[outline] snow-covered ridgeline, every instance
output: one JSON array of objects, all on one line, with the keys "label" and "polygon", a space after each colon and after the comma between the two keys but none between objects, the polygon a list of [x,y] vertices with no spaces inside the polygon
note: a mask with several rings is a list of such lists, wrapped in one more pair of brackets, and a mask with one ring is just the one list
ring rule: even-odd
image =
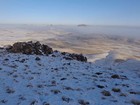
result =
[{"label": "snow-covered ridgeline", "polygon": [[6,52],[1,50],[0,55],[0,105],[139,105],[140,101],[140,80],[139,82],[140,77],[139,73],[140,67],[140,61],[133,60],[121,61],[115,61],[111,54],[105,58],[97,60],[93,63],[84,62],[80,62],[75,60],[68,60],[64,59],[65,55],[63,55],[59,52],[55,52],[48,56],[34,55],[14,54]]}]

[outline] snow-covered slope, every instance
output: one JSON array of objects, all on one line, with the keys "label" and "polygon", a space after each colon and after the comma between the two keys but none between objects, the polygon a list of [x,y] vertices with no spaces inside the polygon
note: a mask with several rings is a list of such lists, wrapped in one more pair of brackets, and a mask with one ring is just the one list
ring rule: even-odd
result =
[{"label": "snow-covered slope", "polygon": [[128,60],[129,61],[114,60],[108,56],[93,63],[85,62],[81,62],[74,60],[67,60],[63,59],[64,55],[62,55],[58,52],[47,56],[29,55],[8,53],[2,50],[0,53],[0,105],[140,105],[140,61]]}]

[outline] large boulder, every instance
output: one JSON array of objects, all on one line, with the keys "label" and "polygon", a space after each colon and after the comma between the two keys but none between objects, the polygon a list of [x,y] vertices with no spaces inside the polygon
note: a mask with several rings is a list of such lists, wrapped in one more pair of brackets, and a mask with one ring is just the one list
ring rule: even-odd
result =
[{"label": "large boulder", "polygon": [[31,41],[27,42],[19,42],[12,44],[14,45],[8,48],[7,47],[7,51],[14,53],[18,53],[29,54],[44,55],[44,54],[47,55],[53,53],[53,52],[52,48],[46,45],[42,44],[41,45],[39,41],[38,43],[38,41],[34,43]]}]

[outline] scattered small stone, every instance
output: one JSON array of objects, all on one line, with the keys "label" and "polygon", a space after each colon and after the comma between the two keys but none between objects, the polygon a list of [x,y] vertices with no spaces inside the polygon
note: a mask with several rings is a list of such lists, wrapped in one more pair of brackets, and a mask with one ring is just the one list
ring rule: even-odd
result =
[{"label": "scattered small stone", "polygon": [[104,73],[97,72],[97,73],[94,74],[100,75]]},{"label": "scattered small stone", "polygon": [[66,87],[63,89],[70,90],[74,90],[74,89],[70,87]]},{"label": "scattered small stone", "polygon": [[68,103],[73,99],[67,98],[69,97],[62,96],[62,100]]},{"label": "scattered small stone", "polygon": [[106,80],[104,79],[99,80],[102,82],[106,82]]},{"label": "scattered small stone", "polygon": [[93,75],[91,76],[97,78],[99,76],[95,75]]},{"label": "scattered small stone", "polygon": [[116,74],[115,74],[111,76],[111,78],[118,79],[120,79],[120,76]]},{"label": "scattered small stone", "polygon": [[120,96],[122,96],[126,97],[127,95],[123,93],[121,93]]},{"label": "scattered small stone", "polygon": [[7,61],[10,59],[6,58],[3,60]]},{"label": "scattered small stone", "polygon": [[101,99],[105,100],[107,98],[103,97]]},{"label": "scattered small stone", "polygon": [[112,70],[111,66],[110,68],[109,66],[108,70]]},{"label": "scattered small stone", "polygon": [[63,66],[66,65],[70,65],[70,63],[64,63]]},{"label": "scattered small stone", "polygon": [[131,92],[128,93],[132,94],[137,94],[137,92],[131,91]]},{"label": "scattered small stone", "polygon": [[53,92],[55,94],[57,94],[61,92],[58,90],[51,90],[51,92]]},{"label": "scattered small stone", "polygon": [[40,84],[36,86],[39,88],[43,88],[43,86],[44,85]]},{"label": "scattered small stone", "polygon": [[89,105],[90,103],[86,101],[82,100],[78,100],[78,103],[81,105]]},{"label": "scattered small stone", "polygon": [[79,78],[74,77],[72,78],[77,80]]},{"label": "scattered small stone", "polygon": [[140,100],[133,100],[135,99],[131,100],[132,104],[136,105],[140,105]]},{"label": "scattered small stone", "polygon": [[29,77],[28,80],[30,80],[34,79],[34,77]]},{"label": "scattered small stone", "polygon": [[11,88],[7,88],[6,91],[7,93],[11,94],[15,92],[15,90]]},{"label": "scattered small stone", "polygon": [[56,57],[57,56],[53,54],[52,57]]},{"label": "scattered small stone", "polygon": [[55,71],[58,71],[58,68],[54,68]]},{"label": "scattered small stone", "polygon": [[32,88],[33,86],[31,83],[26,86]]},{"label": "scattered small stone", "polygon": [[37,105],[39,103],[37,102],[39,101],[35,100],[33,101],[32,101],[30,105]]},{"label": "scattered small stone", "polygon": [[20,95],[19,98],[21,100],[26,100],[26,98],[24,96]]},{"label": "scattered small stone", "polygon": [[8,72],[7,74],[8,76],[13,74],[15,72]]},{"label": "scattered small stone", "polygon": [[15,74],[15,75],[12,76],[15,78],[17,78],[19,76]]},{"label": "scattered small stone", "polygon": [[24,63],[25,61],[25,59],[23,59],[19,62]]},{"label": "scattered small stone", "polygon": [[115,92],[120,92],[122,91],[118,88],[112,88],[112,91]]},{"label": "scattered small stone", "polygon": [[122,86],[126,87],[130,87],[129,86],[128,84],[122,84]]},{"label": "scattered small stone", "polygon": [[98,88],[103,88],[105,87],[101,85],[97,85]]},{"label": "scattered small stone", "polygon": [[113,102],[119,102],[116,100],[110,100]]},{"label": "scattered small stone", "polygon": [[108,91],[104,90],[103,92],[102,90],[102,94],[105,96],[111,96],[111,93]]},{"label": "scattered small stone", "polygon": [[61,80],[66,80],[68,78],[61,78]]},{"label": "scattered small stone", "polygon": [[128,80],[127,76],[121,75],[121,79],[123,79]]},{"label": "scattered small stone", "polygon": [[7,103],[7,101],[9,101],[4,99],[0,101],[2,103]]},{"label": "scattered small stone", "polygon": [[66,55],[66,52],[61,52],[62,55]]},{"label": "scattered small stone", "polygon": [[43,102],[43,105],[51,105],[49,103],[45,102]]},{"label": "scattered small stone", "polygon": [[35,60],[38,60],[36,61],[42,60],[38,57],[36,57]]},{"label": "scattered small stone", "polygon": [[15,65],[12,65],[8,67],[14,68],[17,68],[19,66]]},{"label": "scattered small stone", "polygon": [[56,81],[54,80],[52,81],[51,82],[52,85],[56,85]]},{"label": "scattered small stone", "polygon": [[91,88],[87,88],[87,90],[94,90],[96,88],[93,87],[89,87]]}]

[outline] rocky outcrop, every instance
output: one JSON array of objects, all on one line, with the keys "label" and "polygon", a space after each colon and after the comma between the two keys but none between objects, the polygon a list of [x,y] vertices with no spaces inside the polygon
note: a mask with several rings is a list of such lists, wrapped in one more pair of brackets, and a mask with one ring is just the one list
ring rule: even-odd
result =
[{"label": "rocky outcrop", "polygon": [[[41,44],[39,41],[35,42],[30,41],[28,42],[17,42],[15,43],[11,46],[7,46],[6,49],[8,52],[13,53],[19,53],[26,54],[31,55],[29,54],[43,55],[47,55],[52,54],[53,57],[57,57],[53,54],[51,53],[53,53],[53,49],[47,45]],[[63,58],[67,60],[75,60],[85,62],[87,62],[87,58],[85,57],[81,54],[74,54],[73,52],[73,54],[65,52],[60,53],[64,56]],[[54,52],[56,52],[55,50]]]},{"label": "rocky outcrop", "polygon": [[85,57],[81,54],[70,54],[69,56],[73,59],[84,62],[87,62],[87,58]]},{"label": "rocky outcrop", "polygon": [[75,53],[72,54],[64,52],[62,52],[62,55],[66,55],[64,57],[64,59],[69,60],[75,60],[85,62],[87,62],[87,58],[81,54],[73,54]]},{"label": "rocky outcrop", "polygon": [[39,41],[38,43],[38,41],[34,43],[31,41],[27,42],[19,42],[12,44],[14,45],[7,48],[5,49],[9,52],[16,53],[31,54],[42,55],[47,55],[53,53],[52,47],[51,49],[49,46],[42,44],[41,45]]}]

